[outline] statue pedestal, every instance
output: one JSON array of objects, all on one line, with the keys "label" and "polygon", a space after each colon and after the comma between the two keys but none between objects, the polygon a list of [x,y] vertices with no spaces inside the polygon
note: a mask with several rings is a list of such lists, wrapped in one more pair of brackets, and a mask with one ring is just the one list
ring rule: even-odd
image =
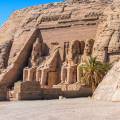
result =
[{"label": "statue pedestal", "polygon": [[3,86],[0,86],[0,101],[7,100],[8,90],[7,92],[7,87]]}]

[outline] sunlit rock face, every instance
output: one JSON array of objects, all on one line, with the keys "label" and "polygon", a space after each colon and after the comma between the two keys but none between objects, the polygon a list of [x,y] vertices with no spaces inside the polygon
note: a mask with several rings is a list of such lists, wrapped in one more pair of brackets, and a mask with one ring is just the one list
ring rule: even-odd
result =
[{"label": "sunlit rock face", "polygon": [[65,0],[66,2],[73,3],[91,3],[96,2],[107,3],[111,3],[115,0]]},{"label": "sunlit rock face", "polygon": [[[51,87],[55,85],[60,84],[61,86],[62,81],[68,84],[76,84],[78,81],[78,75],[77,66],[83,61],[87,61],[91,55],[96,56],[100,61],[105,62],[114,62],[119,60],[120,56],[119,33],[120,29],[119,20],[119,9],[117,1],[107,0],[66,0],[68,1],[57,3],[53,3],[35,6],[19,10],[13,13],[5,24],[1,27],[0,32],[0,72],[1,70],[0,79],[0,85],[5,85],[9,88],[13,87],[16,81],[35,81],[39,82],[41,86]],[[94,44],[88,44],[90,40],[94,40]],[[86,55],[87,50],[90,54]]]},{"label": "sunlit rock face", "polygon": [[[103,26],[99,35],[98,33],[96,44],[93,46],[95,47],[94,50],[95,50],[94,54],[97,53],[98,59],[105,60],[105,61],[109,60],[112,63],[116,61],[112,68],[107,74],[96,90],[93,95],[93,98],[98,100],[113,101],[120,101],[120,66],[120,61],[119,57],[120,51],[120,17],[120,11],[119,2],[117,1],[116,0],[112,6],[107,9],[109,9],[109,13],[106,15],[108,16],[106,21],[104,21],[104,28]],[[105,49],[106,47],[107,49],[107,50]],[[101,52],[104,51],[106,52]]]},{"label": "sunlit rock face", "polygon": [[109,62],[113,63],[114,62],[119,60],[120,48],[120,40],[119,42],[120,36],[120,11],[119,13],[120,8],[116,5],[118,3],[119,6],[119,2],[118,2],[114,4],[109,7],[107,7],[104,13],[105,16],[106,14],[106,20],[104,20],[99,24],[96,36],[96,41],[94,45],[94,50],[93,54],[95,57],[96,55],[98,59],[102,61]]}]

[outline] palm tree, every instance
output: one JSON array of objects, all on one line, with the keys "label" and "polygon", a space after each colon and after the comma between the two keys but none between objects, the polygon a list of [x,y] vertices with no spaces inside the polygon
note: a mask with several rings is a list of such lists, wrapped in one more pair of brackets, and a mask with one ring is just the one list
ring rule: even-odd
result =
[{"label": "palm tree", "polygon": [[96,57],[90,57],[90,59],[85,64],[79,65],[79,69],[81,74],[79,75],[81,76],[80,81],[81,83],[88,86],[92,88],[93,92],[94,91],[105,75],[111,67],[111,64],[107,63],[103,63],[99,61],[97,61]]}]

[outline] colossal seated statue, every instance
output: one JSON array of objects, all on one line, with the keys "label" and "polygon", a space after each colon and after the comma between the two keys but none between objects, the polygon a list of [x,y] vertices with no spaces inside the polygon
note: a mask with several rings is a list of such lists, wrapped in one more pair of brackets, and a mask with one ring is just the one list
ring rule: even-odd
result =
[{"label": "colossal seated statue", "polygon": [[60,81],[59,73],[61,68],[61,60],[59,52],[59,48],[56,48],[52,54],[48,57],[47,57],[46,61],[37,68],[36,79],[38,81],[40,81],[41,86],[47,86],[45,85],[51,86],[55,84],[58,84]]},{"label": "colossal seated statue", "polygon": [[43,41],[38,38],[37,38],[34,44],[33,43],[33,47],[30,60],[29,67],[27,67],[24,69],[23,78],[24,81],[36,81],[40,82],[41,86],[53,86],[51,85],[59,83],[59,77],[58,72],[60,71],[61,63],[61,59],[59,54],[59,50],[58,46],[52,53],[50,53],[49,57],[45,52],[46,48],[45,47],[45,43],[44,45]]},{"label": "colossal seated statue", "polygon": [[93,46],[94,42],[94,40],[90,39],[91,40],[87,40],[85,43],[85,46],[83,55],[82,55],[80,64],[82,64],[87,63],[92,53]]},{"label": "colossal seated statue", "polygon": [[[65,61],[62,66],[61,71],[61,84],[71,84],[76,82],[77,80],[77,65],[79,62],[80,61],[84,46],[83,42],[81,42],[77,40],[72,42],[71,42],[69,46],[69,48],[67,48],[66,52],[67,50],[66,54],[65,52],[66,57]],[[68,46],[68,42],[67,45]]]},{"label": "colossal seated statue", "polygon": [[93,48],[94,40],[90,39],[89,41],[88,39],[85,43],[85,46],[83,55],[81,57],[81,61],[77,68],[77,82],[79,82],[81,77],[81,72],[79,67],[83,64],[86,64],[89,60],[92,53]]},{"label": "colossal seated statue", "polygon": [[36,80],[36,69],[39,64],[44,60],[43,54],[45,43],[44,45],[43,40],[38,37],[37,37],[34,44],[33,45],[32,51],[28,66],[30,67],[26,67],[24,70],[23,75],[23,80],[26,81],[32,81]]}]

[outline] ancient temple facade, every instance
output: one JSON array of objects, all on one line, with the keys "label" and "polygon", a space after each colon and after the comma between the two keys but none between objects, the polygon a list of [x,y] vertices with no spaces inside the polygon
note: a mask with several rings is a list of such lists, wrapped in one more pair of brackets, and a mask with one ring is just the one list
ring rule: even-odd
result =
[{"label": "ancient temple facade", "polygon": [[[36,81],[40,82],[40,85],[44,87],[45,86],[49,86],[49,87],[60,82],[60,78],[59,73],[61,69],[61,65],[62,63],[59,51],[59,46],[56,46],[52,49],[54,50],[49,50],[43,41],[40,41],[40,38],[36,38],[35,43],[33,43],[33,49],[32,47],[31,57],[30,57],[28,66],[24,68],[23,73],[23,81]],[[53,52],[50,52],[51,51]]]},{"label": "ancient temple facade", "polygon": [[6,23],[0,30],[0,94],[0,99],[5,99],[14,98],[18,100],[27,99],[37,99],[54,98],[58,98],[59,96],[72,97],[88,96],[92,94],[91,88],[85,86],[81,84],[79,66],[85,63],[89,60],[90,56],[95,56],[100,61],[113,63],[119,60],[120,56],[120,45],[119,36],[120,28],[119,21],[120,19],[119,10],[115,9],[114,4],[112,0],[68,0],[64,2],[47,4],[28,8],[21,10],[15,12]]},{"label": "ancient temple facade", "polygon": [[[79,71],[78,66],[87,62],[92,53],[93,46],[94,42],[93,40],[79,41],[81,40],[74,40],[71,42],[64,43],[64,49],[63,54],[60,54],[61,49],[60,45],[55,43],[51,43],[52,48],[48,47],[46,43],[45,44],[43,40],[38,34],[35,38],[31,47],[31,51],[29,53],[26,64],[23,68],[22,77],[21,76],[22,80],[20,83],[19,81],[14,84],[14,88],[13,86],[11,91],[10,89],[8,96],[17,100],[28,99],[44,99],[46,98],[46,94],[48,94],[49,98],[57,98],[61,95],[68,97],[72,97],[83,96],[81,95],[87,96],[92,94],[92,92],[91,88],[85,86],[80,84],[80,82]],[[44,92],[46,89],[48,93],[44,94]],[[69,93],[70,91],[74,91],[74,93]],[[39,34],[40,33],[40,29],[38,33]],[[32,95],[30,97],[29,93],[30,94]],[[82,90],[85,89],[85,91]],[[53,90],[52,91],[52,92],[49,91]]]}]

